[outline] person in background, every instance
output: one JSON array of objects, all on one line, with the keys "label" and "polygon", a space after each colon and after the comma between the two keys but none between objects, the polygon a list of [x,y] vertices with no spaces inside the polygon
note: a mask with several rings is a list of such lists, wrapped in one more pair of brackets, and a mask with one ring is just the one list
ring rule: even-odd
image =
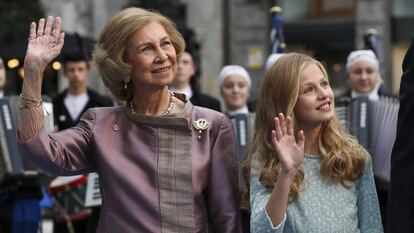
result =
[{"label": "person in background", "polygon": [[126,106],[91,108],[85,112],[76,126],[56,133],[47,134],[43,128],[43,113],[40,93],[44,68],[59,54],[63,46],[64,35],[61,31],[61,18],[40,19],[38,26],[32,21],[24,65],[25,75],[20,102],[20,119],[18,127],[19,146],[26,158],[43,170],[56,175],[75,175],[97,172],[99,176],[102,207],[97,232],[204,232],[239,233],[239,199],[236,157],[236,144],[231,123],[225,115],[212,110],[192,105],[182,94],[174,93],[168,89],[177,71],[177,59],[185,48],[184,40],[172,21],[161,14],[131,6],[113,15],[103,28],[93,54],[94,61],[105,84],[116,97],[127,102]]},{"label": "person in background", "polygon": [[5,96],[5,92],[6,78],[6,69],[5,64],[1,56],[0,58],[0,98],[4,97]]},{"label": "person in background", "polygon": [[251,79],[249,74],[246,69],[241,66],[237,65],[227,65],[222,68],[219,74],[218,81],[217,81],[220,92],[221,98],[220,104],[222,112],[230,116],[242,113],[243,114],[250,114],[247,105],[247,101],[250,95]]},{"label": "person in background", "polygon": [[266,61],[265,66],[265,72],[269,70],[272,65],[281,57],[286,53],[273,53],[269,55]]},{"label": "person in background", "polygon": [[[71,53],[64,54],[63,59],[63,74],[68,80],[68,87],[54,98],[53,99],[53,108],[56,130],[64,130],[74,126],[79,122],[83,113],[90,108],[97,107],[106,107],[113,106],[113,102],[109,97],[103,96],[91,89],[87,85],[87,80],[91,71],[89,57],[79,50]],[[73,221],[74,227],[77,233],[88,232],[96,232],[96,229],[99,217],[100,207],[93,207],[91,216],[84,219],[80,219]],[[66,223],[57,223],[55,225],[55,232],[66,232]]]},{"label": "person in background", "polygon": [[[348,73],[348,81],[350,89],[336,99],[339,103],[344,98],[354,98],[363,96],[367,96],[370,101],[377,101],[382,97],[397,98],[396,96],[386,91],[380,74],[380,63],[375,53],[371,50],[355,50],[350,53],[347,58],[346,68]],[[385,230],[387,226],[387,202],[388,198],[389,182],[376,176],[375,177],[376,187],[379,201],[383,225]]]},{"label": "person in background", "polygon": [[383,232],[370,157],[367,151],[350,135],[346,134],[334,112],[334,97],[326,71],[321,63],[306,55],[295,53],[289,53],[280,58],[266,73],[258,98],[255,122],[255,133],[247,155],[244,172],[250,190],[251,232],[282,232],[286,233],[325,232]]},{"label": "person in background", "polygon": [[[13,174],[4,170],[3,169],[4,164],[0,164],[0,232],[5,233],[12,233],[16,232],[27,233],[34,233],[38,232],[39,227],[41,220],[41,207],[39,201],[42,197],[42,192],[37,182],[32,179],[24,179],[23,174]],[[0,56],[0,97],[6,102],[2,102],[2,104],[9,103],[7,99],[9,95],[6,93],[5,88],[7,79],[6,72],[6,65]],[[8,146],[6,145],[0,145],[0,160],[4,159],[4,153]],[[2,115],[2,121],[4,112],[0,111]],[[3,128],[2,123],[0,123],[0,127]],[[6,137],[6,135],[2,135],[2,137]]]},{"label": "person in background", "polygon": [[220,111],[220,105],[219,101],[212,97],[201,93],[196,86],[194,81],[191,79],[195,79],[196,67],[192,56],[189,52],[185,51],[178,60],[177,68],[177,72],[173,82],[169,88],[174,92],[185,94],[186,98],[195,106],[205,107],[216,111]]},{"label": "person in background", "polygon": [[[264,71],[265,72],[281,57],[286,53],[273,53],[268,56],[268,57],[265,64]],[[254,96],[252,99],[248,100],[248,103],[247,103],[249,111],[251,112],[255,112],[256,106],[256,99]]]},{"label": "person in background", "polygon": [[348,56],[347,60],[346,67],[348,74],[348,81],[350,89],[342,95],[347,97],[354,98],[360,96],[368,96],[369,99],[374,101],[379,99],[380,96],[394,96],[387,92],[382,84],[382,80],[380,76],[379,61],[373,51],[369,50],[357,50],[351,52]]},{"label": "person in background", "polygon": [[409,233],[414,232],[414,186],[411,184],[414,184],[414,146],[412,138],[412,134],[414,131],[414,47],[414,38],[412,38],[410,46],[404,58],[402,66],[403,74],[401,80],[399,96],[400,96],[400,106],[398,114],[397,134],[392,153],[391,162],[391,178],[388,205],[388,231],[394,233]]},{"label": "person in background", "polygon": [[[244,183],[243,179],[241,166],[244,160],[246,151],[254,131],[253,127],[254,117],[256,115],[248,110],[247,101],[250,95],[251,80],[249,74],[246,69],[241,66],[235,65],[227,65],[222,68],[217,81],[221,96],[220,105],[221,103],[221,111],[231,119],[237,138],[238,153],[239,175],[239,180],[240,184]],[[242,229],[244,233],[250,232],[250,215],[248,209],[248,205],[241,203]],[[246,192],[246,188],[242,185],[241,186],[241,193]]]},{"label": "person in background", "polygon": [[104,107],[113,106],[112,100],[105,96],[103,96],[87,87],[87,79],[90,74],[90,66],[88,57],[80,52],[74,52],[70,54],[64,54],[63,63],[63,74],[68,80],[68,87],[54,98],[53,99],[53,109],[55,120],[58,130],[63,130],[75,126],[79,121],[82,114],[88,109],[94,107]]}]

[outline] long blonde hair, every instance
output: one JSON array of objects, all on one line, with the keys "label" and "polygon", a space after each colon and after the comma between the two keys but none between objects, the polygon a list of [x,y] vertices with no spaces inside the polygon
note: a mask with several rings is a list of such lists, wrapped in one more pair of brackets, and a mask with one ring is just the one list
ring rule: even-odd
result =
[{"label": "long blonde hair", "polygon": [[[316,64],[327,78],[327,73],[321,63],[304,54],[294,53],[283,55],[265,74],[264,81],[258,96],[255,123],[255,132],[252,142],[249,147],[243,167],[243,173],[247,187],[249,187],[250,172],[252,159],[257,155],[260,162],[259,172],[262,185],[268,188],[272,188],[277,179],[280,165],[276,151],[271,141],[271,130],[274,129],[274,117],[281,113],[291,117],[294,123],[294,130],[296,136],[299,130],[296,122],[294,110],[299,94],[299,86],[300,82],[299,77],[300,73],[305,66],[309,64]],[[319,140],[318,147],[321,154],[321,165],[320,172],[322,177],[330,181],[339,183],[346,188],[350,187],[348,181],[355,181],[363,175],[366,160],[368,155],[365,149],[361,147],[353,137],[346,133],[336,116],[322,124]],[[293,201],[298,198],[300,187],[304,178],[304,171],[300,168],[290,188],[290,200]],[[248,202],[248,193],[243,195],[243,204],[245,209]]]}]

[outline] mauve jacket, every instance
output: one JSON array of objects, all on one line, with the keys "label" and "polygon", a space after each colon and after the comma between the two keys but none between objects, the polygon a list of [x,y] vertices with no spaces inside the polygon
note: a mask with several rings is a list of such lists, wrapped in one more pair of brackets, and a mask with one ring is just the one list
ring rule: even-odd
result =
[{"label": "mauve jacket", "polygon": [[[169,117],[159,117],[135,115],[124,107],[91,108],[83,115],[79,124],[72,128],[48,135],[44,130],[24,143],[20,143],[19,148],[26,158],[46,172],[61,176],[83,174],[94,172],[99,173],[102,204],[98,232],[116,233],[141,232],[239,232],[239,195],[236,156],[236,145],[232,125],[226,116],[215,111],[199,107],[195,107],[188,101],[182,113]],[[197,130],[192,122],[204,117],[210,124],[206,130]]]}]

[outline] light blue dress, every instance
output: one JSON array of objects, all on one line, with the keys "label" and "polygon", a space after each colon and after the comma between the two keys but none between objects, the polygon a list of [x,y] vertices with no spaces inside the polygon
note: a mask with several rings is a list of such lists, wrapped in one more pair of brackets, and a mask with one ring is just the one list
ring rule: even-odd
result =
[{"label": "light blue dress", "polygon": [[250,202],[252,210],[251,217],[251,232],[264,233],[357,233],[378,233],[383,231],[380,215],[378,201],[373,176],[371,161],[367,162],[363,176],[357,181],[350,183],[351,189],[346,189],[342,185],[323,180],[320,174],[320,166],[321,158],[318,156],[311,156],[305,155],[303,162],[303,167],[305,174],[305,178],[302,184],[298,199],[293,202],[288,204],[283,221],[274,228],[265,209],[272,190],[264,187],[259,181],[258,160],[252,160],[252,167],[250,177]]}]

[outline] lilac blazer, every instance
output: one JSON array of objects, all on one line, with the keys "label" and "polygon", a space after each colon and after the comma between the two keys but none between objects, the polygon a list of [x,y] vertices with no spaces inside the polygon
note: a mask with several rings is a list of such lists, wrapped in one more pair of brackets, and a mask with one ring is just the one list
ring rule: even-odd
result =
[{"label": "lilac blazer", "polygon": [[[171,117],[158,117],[135,115],[123,107],[92,108],[85,113],[77,126],[57,133],[47,134],[44,130],[25,143],[20,143],[19,147],[26,158],[46,172],[62,176],[98,172],[100,179],[100,188],[102,199],[101,215],[97,232],[215,232],[219,233],[239,232],[239,198],[235,139],[232,124],[223,114],[204,108],[194,106],[187,101],[184,111]],[[201,118],[210,122],[206,130],[198,130],[192,123]]]}]

